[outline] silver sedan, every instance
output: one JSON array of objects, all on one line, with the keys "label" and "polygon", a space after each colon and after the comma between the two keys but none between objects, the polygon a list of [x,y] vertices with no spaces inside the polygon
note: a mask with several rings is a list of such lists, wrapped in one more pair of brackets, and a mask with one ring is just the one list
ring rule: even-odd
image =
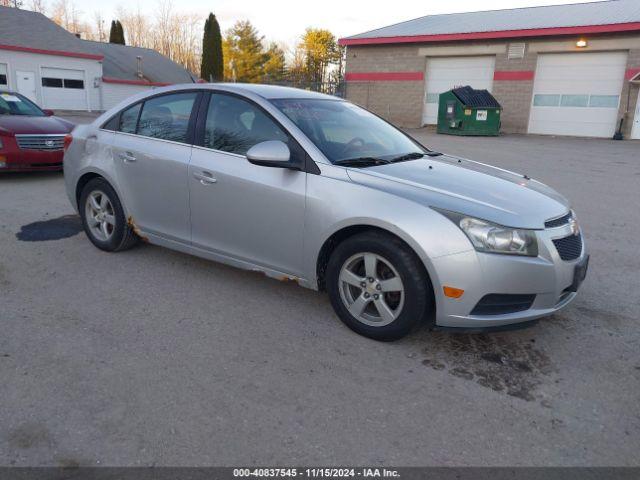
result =
[{"label": "silver sedan", "polygon": [[293,280],[308,288],[326,290],[337,314],[352,330],[380,341],[401,338],[419,324],[427,323],[431,328],[486,329],[525,325],[560,309],[572,301],[587,271],[588,257],[580,228],[567,200],[548,187],[523,175],[429,150],[397,128],[354,104],[329,96],[283,87],[234,84],[202,84],[166,87],[133,97],[88,124],[76,127],[65,143],[64,171],[68,197],[81,216],[88,237],[98,249],[120,251],[144,241],[246,269],[261,271],[270,277]]}]

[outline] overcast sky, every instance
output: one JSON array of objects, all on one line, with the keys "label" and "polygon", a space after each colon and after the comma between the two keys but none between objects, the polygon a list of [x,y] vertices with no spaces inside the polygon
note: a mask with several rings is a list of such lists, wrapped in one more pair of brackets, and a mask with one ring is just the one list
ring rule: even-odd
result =
[{"label": "overcast sky", "polygon": [[[249,19],[267,39],[292,44],[307,26],[311,26],[329,29],[339,37],[351,35],[383,26],[426,15],[448,13],[570,3],[584,3],[588,0],[457,0],[453,1],[431,0],[396,0],[392,2],[369,0],[324,0],[318,1],[288,0],[173,0],[174,8],[206,15],[210,10],[216,14],[223,30],[229,28],[236,20]],[[139,7],[142,12],[152,15],[159,0],[115,0],[85,1],[76,0],[76,4],[88,17],[96,9],[100,10],[107,20],[114,15],[118,5],[132,10]]]}]

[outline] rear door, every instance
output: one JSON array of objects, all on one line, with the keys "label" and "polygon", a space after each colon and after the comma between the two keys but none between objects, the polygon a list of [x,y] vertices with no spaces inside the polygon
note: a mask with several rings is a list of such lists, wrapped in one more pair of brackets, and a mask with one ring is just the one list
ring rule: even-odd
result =
[{"label": "rear door", "polygon": [[127,208],[134,223],[145,232],[158,235],[168,239],[185,243],[190,242],[188,166],[191,155],[196,110],[201,93],[193,91],[164,94],[149,98],[123,111],[120,116],[118,127],[113,139],[113,150],[119,184]]},{"label": "rear door", "polygon": [[253,165],[247,160],[246,153],[253,145],[268,140],[281,140],[288,144],[293,156],[304,155],[304,151],[281,127],[276,121],[256,104],[245,98],[230,94],[214,93],[210,97],[201,134],[193,151],[189,179],[193,245],[240,261],[259,265],[278,272],[300,276],[301,272],[305,205],[306,172]]}]

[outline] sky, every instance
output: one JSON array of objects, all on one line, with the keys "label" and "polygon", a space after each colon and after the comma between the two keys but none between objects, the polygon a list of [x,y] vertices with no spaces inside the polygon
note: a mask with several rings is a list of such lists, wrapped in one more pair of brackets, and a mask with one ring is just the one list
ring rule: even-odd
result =
[{"label": "sky", "polygon": [[[426,15],[546,5],[578,3],[585,3],[589,0],[457,0],[453,1],[431,0],[397,0],[393,2],[370,0],[325,0],[319,1],[286,0],[173,0],[174,9],[201,14],[204,18],[211,10],[216,15],[224,31],[238,20],[249,19],[268,40],[293,45],[308,26],[330,29],[337,37],[343,37]],[[101,11],[106,19],[110,21],[119,6],[132,10],[139,8],[141,12],[152,15],[159,0],[101,0],[97,1],[85,0],[75,0],[75,5],[86,15],[90,17],[95,10]]]}]

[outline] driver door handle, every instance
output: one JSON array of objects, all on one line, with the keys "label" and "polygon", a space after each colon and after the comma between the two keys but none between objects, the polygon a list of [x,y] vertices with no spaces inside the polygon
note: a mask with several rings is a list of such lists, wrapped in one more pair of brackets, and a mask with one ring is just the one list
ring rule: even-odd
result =
[{"label": "driver door handle", "polygon": [[217,181],[210,172],[206,171],[201,171],[203,172],[195,172],[193,173],[193,177],[198,180],[199,180],[202,185],[210,185],[216,183]]},{"label": "driver door handle", "polygon": [[119,155],[122,160],[126,163],[136,162],[136,157],[130,152],[127,151],[127,152],[122,153]]}]

